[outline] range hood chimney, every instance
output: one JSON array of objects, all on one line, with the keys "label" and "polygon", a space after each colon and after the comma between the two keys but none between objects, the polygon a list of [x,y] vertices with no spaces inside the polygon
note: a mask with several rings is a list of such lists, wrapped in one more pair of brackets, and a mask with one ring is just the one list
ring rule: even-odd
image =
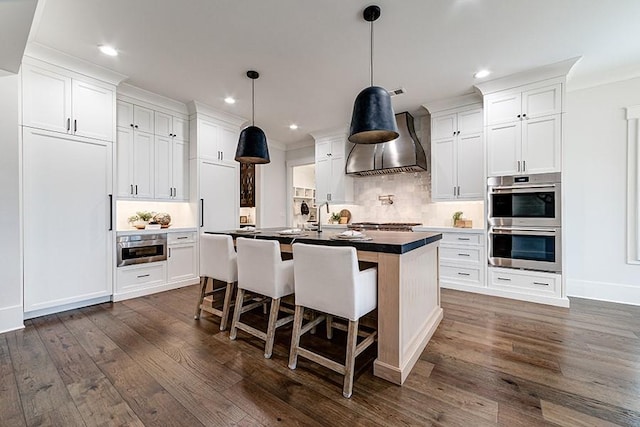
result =
[{"label": "range hood chimney", "polygon": [[425,152],[417,137],[414,127],[414,118],[407,112],[395,114],[399,134],[398,138],[388,142],[376,144],[355,144],[348,157],[346,167],[346,174],[363,176],[387,174],[406,172],[421,172],[427,170],[427,161]]}]

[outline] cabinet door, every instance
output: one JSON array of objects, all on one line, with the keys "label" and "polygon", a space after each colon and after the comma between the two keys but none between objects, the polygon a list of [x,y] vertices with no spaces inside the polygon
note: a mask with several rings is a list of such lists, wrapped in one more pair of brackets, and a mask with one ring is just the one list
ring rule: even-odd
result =
[{"label": "cabinet door", "polygon": [[111,192],[111,172],[112,148],[110,143],[101,141],[89,141],[64,135],[36,130],[26,130],[23,134],[23,157],[24,273],[24,312],[30,312],[107,296],[112,293],[111,273],[113,269],[111,232],[109,231],[110,217],[108,196]]},{"label": "cabinet door", "polygon": [[234,163],[235,155],[238,142],[239,134],[235,130],[223,127],[221,130],[220,146],[219,146],[221,153],[221,161],[229,163]]},{"label": "cabinet door", "polygon": [[173,133],[176,138],[183,140],[188,140],[189,136],[189,124],[188,120],[173,116]]},{"label": "cabinet door", "polygon": [[155,134],[162,136],[170,136],[172,133],[172,127],[173,125],[172,120],[172,116],[161,112],[155,111],[154,120],[155,118]]},{"label": "cabinet door", "polygon": [[208,231],[213,231],[230,230],[236,228],[239,218],[239,190],[238,167],[203,161],[200,165],[200,220],[201,232]]},{"label": "cabinet door", "polygon": [[135,105],[134,108],[134,128],[139,131],[150,133],[154,133],[154,111],[150,109]]},{"label": "cabinet door", "polygon": [[456,174],[456,170],[454,144],[457,138],[450,136],[448,138],[432,141],[432,194],[431,196],[432,200],[450,200],[455,198]]},{"label": "cabinet door", "polygon": [[220,127],[215,123],[203,120],[198,120],[197,147],[200,158],[209,160],[218,161],[220,160],[219,140],[220,140]]},{"label": "cabinet door", "polygon": [[117,132],[116,157],[117,161],[117,188],[116,193],[119,198],[130,198],[134,196],[134,178],[133,174],[134,162],[134,140],[132,128],[128,128],[118,127]]},{"label": "cabinet door", "polygon": [[506,124],[490,126],[487,129],[487,147],[488,169],[488,176],[514,175],[520,172],[521,146],[521,121]]},{"label": "cabinet door", "polygon": [[343,202],[347,201],[346,188],[346,179],[345,169],[346,159],[343,157],[333,157],[333,152],[330,160],[331,168],[331,172],[329,180],[329,191],[332,201],[339,201]]},{"label": "cabinet door", "polygon": [[23,122],[25,126],[66,133],[70,130],[71,112],[71,78],[54,72],[25,64],[22,71],[23,87]]},{"label": "cabinet door", "polygon": [[189,185],[188,160],[189,146],[185,141],[174,139],[172,146],[173,150],[172,157],[172,177],[174,192],[173,198],[177,200],[188,200],[189,196]]},{"label": "cabinet door", "polygon": [[316,161],[318,161],[322,159],[324,159],[330,156],[332,149],[331,142],[327,141],[327,142],[316,143],[315,148],[315,155]]},{"label": "cabinet door", "polygon": [[521,93],[512,93],[508,94],[491,95],[487,97],[485,104],[487,111],[487,124],[491,125],[512,122],[520,119],[518,116],[522,114],[521,109]]},{"label": "cabinet door", "polygon": [[561,129],[561,114],[525,120],[522,124],[522,147],[523,171],[526,173],[536,173],[559,172],[561,169],[561,151],[560,147]]},{"label": "cabinet door", "polygon": [[117,119],[117,126],[122,127],[133,128],[134,122],[134,105],[130,103],[124,101],[118,100],[116,113]]},{"label": "cabinet door", "polygon": [[431,131],[431,135],[432,141],[437,139],[450,138],[454,137],[458,129],[458,119],[456,113],[450,114],[438,117],[432,118]]},{"label": "cabinet door", "polygon": [[153,198],[154,194],[153,190],[154,176],[154,138],[152,134],[134,131],[134,197],[145,198]]},{"label": "cabinet door", "polygon": [[330,184],[329,186],[331,175],[331,164],[330,159],[327,157],[323,159],[317,159],[315,164],[316,186],[316,203],[322,203],[328,201],[330,197]]},{"label": "cabinet door", "polygon": [[167,136],[160,136],[156,135],[154,138],[155,142],[154,146],[155,166],[155,181],[154,194],[156,199],[170,199],[172,196],[172,172],[171,168],[172,146],[172,138]]},{"label": "cabinet door", "polygon": [[458,124],[457,129],[460,133],[459,135],[465,135],[474,134],[482,132],[484,127],[482,109],[478,109],[474,110],[466,111],[458,113],[458,116],[457,120]]},{"label": "cabinet door", "polygon": [[74,79],[72,83],[72,94],[73,118],[72,131],[77,135],[108,141],[113,141],[113,122],[114,94],[113,90],[78,80]]},{"label": "cabinet door", "polygon": [[182,245],[170,246],[168,249],[168,275],[168,283],[178,282],[195,278],[197,275],[196,243],[188,245]]},{"label": "cabinet door", "polygon": [[522,113],[527,115],[523,116],[528,119],[556,114],[560,114],[562,110],[561,103],[561,84],[523,92],[522,97]]},{"label": "cabinet door", "polygon": [[477,200],[483,200],[485,191],[484,166],[484,153],[482,137],[481,133],[463,135],[462,133],[458,138],[457,149],[457,175],[458,199]]}]

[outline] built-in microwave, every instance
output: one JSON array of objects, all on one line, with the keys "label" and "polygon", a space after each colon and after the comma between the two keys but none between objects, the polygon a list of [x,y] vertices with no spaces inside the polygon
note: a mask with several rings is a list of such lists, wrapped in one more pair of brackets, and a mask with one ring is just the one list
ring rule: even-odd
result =
[{"label": "built-in microwave", "polygon": [[508,227],[494,226],[489,228],[488,239],[488,246],[489,264],[495,266],[517,268],[540,271],[546,271],[560,273],[562,269],[561,256],[561,227]]},{"label": "built-in microwave", "polygon": [[128,265],[146,263],[160,261],[165,261],[167,258],[167,237],[166,233],[160,233],[158,234],[150,234],[128,235],[118,236],[116,240],[117,246],[117,266],[119,267]]},{"label": "built-in microwave", "polygon": [[490,226],[516,226],[539,227],[561,227],[561,190],[560,173],[549,173],[535,175],[519,176],[489,177],[488,182],[488,221]]}]

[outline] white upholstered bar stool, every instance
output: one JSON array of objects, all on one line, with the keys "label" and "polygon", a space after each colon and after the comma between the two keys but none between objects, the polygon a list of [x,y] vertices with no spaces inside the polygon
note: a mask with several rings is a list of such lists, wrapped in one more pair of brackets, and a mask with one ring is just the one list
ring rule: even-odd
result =
[{"label": "white upholstered bar stool", "polygon": [[[290,351],[289,368],[296,369],[297,357],[301,356],[344,375],[343,396],[349,398],[352,393],[355,358],[370,345],[374,343],[377,332],[369,333],[358,333],[359,318],[377,308],[377,271],[376,267],[359,271],[356,249],[352,247],[335,247],[294,243],[293,248],[295,292],[295,314]],[[346,356],[344,365],[338,363],[300,346],[300,337],[323,321],[327,320],[327,334],[330,339],[332,328],[347,330],[347,341]],[[304,312],[305,307],[325,314],[303,324]],[[348,327],[332,322],[332,316],[348,319]],[[365,336],[360,344],[356,344],[358,335]]]},{"label": "white upholstered bar stool", "polygon": [[[282,261],[279,242],[275,240],[237,238],[236,242],[238,257],[238,289],[233,317],[230,332],[230,340],[236,339],[238,328],[265,341],[264,358],[270,358],[272,354],[276,329],[294,320],[292,314],[278,320],[280,309],[281,298],[290,295],[294,292],[293,260]],[[240,321],[241,314],[263,304],[267,299],[271,299],[271,305],[268,324],[266,333]],[[246,291],[266,297],[266,299],[255,301],[243,306]]]},{"label": "white upholstered bar stool", "polygon": [[[238,280],[237,257],[231,236],[225,235],[202,234],[200,237],[200,264],[201,288],[194,318],[199,319],[203,311],[213,314],[221,318],[220,329],[225,331],[229,315],[234,284]],[[213,307],[213,302],[214,294],[224,291],[224,297],[222,310]],[[212,283],[212,291],[206,292],[208,281],[212,279],[227,283],[225,287],[215,287],[215,282]],[[211,305],[204,299],[211,296]]]}]

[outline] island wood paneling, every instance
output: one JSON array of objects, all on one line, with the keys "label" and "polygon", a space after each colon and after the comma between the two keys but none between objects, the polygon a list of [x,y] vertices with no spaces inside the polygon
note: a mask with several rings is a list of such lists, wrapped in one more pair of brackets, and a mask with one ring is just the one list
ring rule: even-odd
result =
[{"label": "island wood paneling", "polygon": [[[236,341],[230,341],[227,333],[219,331],[219,318],[206,315],[194,321],[192,310],[199,291],[196,285],[172,291],[60,313],[27,321],[25,329],[0,335],[0,425],[150,425],[167,426],[230,425],[335,425],[550,426],[640,426],[640,307],[571,298],[571,310],[449,290],[442,290],[444,317],[402,387],[373,376],[372,363],[378,353],[373,345],[357,360],[353,398],[345,399],[341,396],[342,376],[301,358],[295,371],[287,367],[291,327],[278,330],[272,359],[263,359],[263,342],[240,332]],[[305,334],[303,344],[336,360],[344,357],[345,332],[337,331],[330,342],[321,327],[315,335]],[[247,315],[247,321],[262,329],[267,319],[260,309]]]}]

